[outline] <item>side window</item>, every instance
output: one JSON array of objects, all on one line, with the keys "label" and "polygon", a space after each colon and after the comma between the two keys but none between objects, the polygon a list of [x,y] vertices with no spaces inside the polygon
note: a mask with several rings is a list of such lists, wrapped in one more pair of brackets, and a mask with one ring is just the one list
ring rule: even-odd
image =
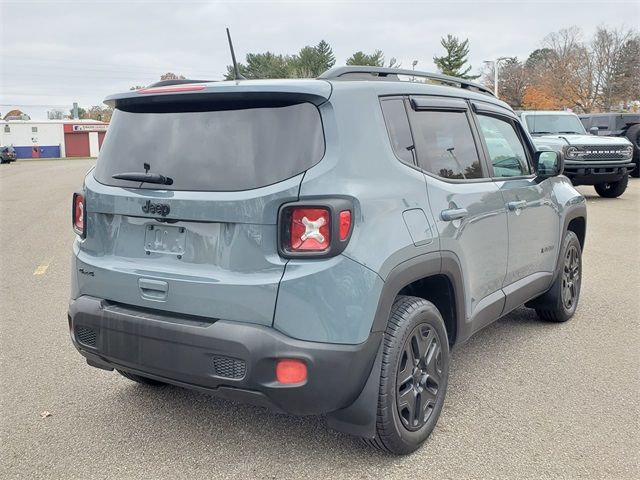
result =
[{"label": "side window", "polygon": [[593,127],[593,125],[597,126],[599,130],[608,130],[609,128],[610,118],[607,116],[600,116],[595,118],[592,124]]},{"label": "side window", "polygon": [[475,179],[484,177],[482,170],[476,146],[467,116],[464,111],[426,111],[416,111],[412,116],[418,162],[421,168],[437,176],[448,179]]},{"label": "side window", "polygon": [[402,161],[414,165],[413,151],[414,147],[410,128],[403,98],[381,99],[381,105],[385,122],[393,150],[397,157]]},{"label": "side window", "polygon": [[491,162],[493,166],[494,173],[494,177],[506,177],[525,176],[530,174],[531,172],[525,149],[518,135],[513,126],[510,122],[495,117],[484,115],[478,115],[478,120],[481,132],[485,140]]}]

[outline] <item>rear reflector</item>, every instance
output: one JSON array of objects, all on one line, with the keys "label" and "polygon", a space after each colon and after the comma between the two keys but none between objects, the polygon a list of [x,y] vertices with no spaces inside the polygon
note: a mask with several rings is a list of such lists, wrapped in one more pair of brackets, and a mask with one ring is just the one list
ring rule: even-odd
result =
[{"label": "rear reflector", "polygon": [[344,241],[348,236],[350,230],[351,224],[351,214],[350,210],[340,211],[339,218],[339,235],[340,241]]},{"label": "rear reflector", "polygon": [[303,361],[294,359],[279,359],[276,364],[276,379],[279,383],[286,384],[295,384],[304,382],[307,378],[307,369],[306,365]]},{"label": "rear reflector", "polygon": [[85,199],[83,195],[79,193],[74,193],[73,197],[72,208],[72,224],[74,232],[79,235],[83,238],[85,237],[85,221],[86,217],[85,212]]},{"label": "rear reflector", "polygon": [[330,235],[330,214],[329,210],[322,208],[293,208],[291,212],[290,241],[290,249],[293,251],[313,251],[320,252],[326,250],[330,247],[331,240]]},{"label": "rear reflector", "polygon": [[192,91],[199,91],[204,89],[206,85],[171,85],[171,86],[144,88],[136,91],[139,94],[170,93]]}]

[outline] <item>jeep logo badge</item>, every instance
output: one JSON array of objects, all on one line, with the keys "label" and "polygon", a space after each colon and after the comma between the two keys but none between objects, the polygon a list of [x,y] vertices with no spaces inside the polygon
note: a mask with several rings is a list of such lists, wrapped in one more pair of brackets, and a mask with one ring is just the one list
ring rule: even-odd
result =
[{"label": "jeep logo badge", "polygon": [[164,217],[170,213],[170,209],[169,205],[165,204],[159,204],[161,203],[155,204],[150,202],[150,200],[146,200],[148,201],[142,206],[142,211],[145,213],[155,214],[159,214]]}]

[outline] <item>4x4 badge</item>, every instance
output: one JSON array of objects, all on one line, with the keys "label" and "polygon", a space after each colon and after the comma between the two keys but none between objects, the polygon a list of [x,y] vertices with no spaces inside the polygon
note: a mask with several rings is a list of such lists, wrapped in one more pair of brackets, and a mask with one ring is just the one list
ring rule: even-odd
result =
[{"label": "4x4 badge", "polygon": [[159,214],[162,216],[166,216],[170,213],[170,209],[169,205],[165,204],[159,204],[161,203],[155,204],[150,202],[150,200],[146,200],[148,201],[142,206],[142,210],[144,213]]}]

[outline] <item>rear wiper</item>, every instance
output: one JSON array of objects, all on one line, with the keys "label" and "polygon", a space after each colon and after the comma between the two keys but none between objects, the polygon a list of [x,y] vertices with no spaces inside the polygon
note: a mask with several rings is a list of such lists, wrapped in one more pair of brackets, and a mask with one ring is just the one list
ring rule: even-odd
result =
[{"label": "rear wiper", "polygon": [[543,131],[535,131],[530,133],[533,135],[536,134],[550,134],[553,132]]},{"label": "rear wiper", "polygon": [[126,180],[138,182],[158,184],[169,185],[173,184],[173,179],[169,177],[159,174],[144,172],[126,172],[112,175],[112,178],[122,180]]},{"label": "rear wiper", "polygon": [[581,134],[580,132],[570,131],[561,131],[557,133],[562,134],[576,134],[580,135]]}]

